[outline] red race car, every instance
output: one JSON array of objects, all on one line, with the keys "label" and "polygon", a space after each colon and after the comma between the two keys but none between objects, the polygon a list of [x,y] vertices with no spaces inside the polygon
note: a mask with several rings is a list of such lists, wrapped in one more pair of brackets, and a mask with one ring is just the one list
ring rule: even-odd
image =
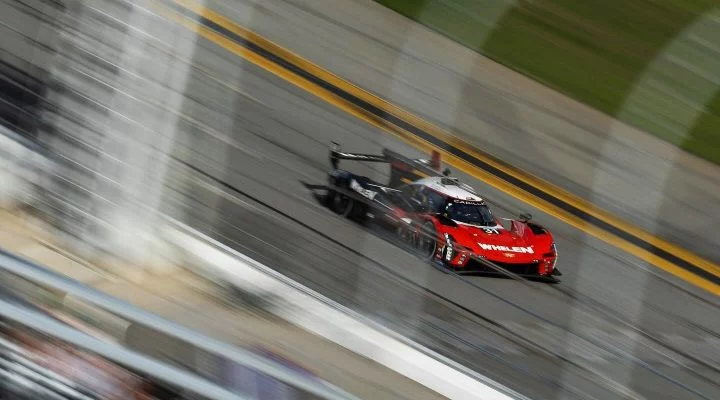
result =
[{"label": "red race car", "polygon": [[[517,219],[503,219],[496,217],[482,197],[471,187],[452,177],[447,169],[441,174],[439,153],[434,153],[431,160],[410,159],[387,149],[380,155],[341,152],[335,143],[330,152],[330,158],[333,169],[330,173],[325,200],[327,205],[337,213],[358,221],[370,219],[396,232],[398,236],[418,250],[425,258],[440,267],[458,272],[504,273],[509,272],[526,277],[544,278],[554,281],[560,273],[556,267],[557,251],[553,236],[546,228],[531,222],[530,214],[523,214]],[[388,163],[391,167],[390,183],[383,184],[338,168],[339,160]]]}]

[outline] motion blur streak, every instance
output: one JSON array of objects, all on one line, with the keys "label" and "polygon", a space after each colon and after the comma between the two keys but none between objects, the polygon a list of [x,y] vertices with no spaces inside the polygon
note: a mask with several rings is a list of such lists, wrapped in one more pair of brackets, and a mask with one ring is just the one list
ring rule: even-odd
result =
[{"label": "motion blur streak", "polygon": [[[517,75],[511,79],[479,54],[471,54],[369,0],[337,0],[331,4],[309,0],[204,0],[204,6],[140,0],[70,0],[73,7],[59,20],[65,40],[51,49],[58,60],[46,63],[53,74],[45,114],[50,129],[41,133],[55,162],[37,202],[51,222],[72,233],[80,231],[79,248],[106,232],[105,223],[129,232],[124,239],[142,239],[136,232],[108,213],[104,203],[116,203],[129,214],[147,204],[148,213],[184,223],[207,238],[258,261],[303,286],[463,366],[533,398],[719,398],[718,298],[587,233],[591,228],[615,241],[617,234],[559,206],[512,168],[475,151],[403,110],[408,110],[481,149],[627,218],[622,206],[612,207],[598,198],[612,185],[606,180],[590,194],[563,184],[568,170],[578,170],[582,180],[600,172],[589,166],[566,163],[559,151],[544,151],[543,145],[557,145],[569,153],[576,137],[579,151],[600,149],[613,166],[631,157],[611,158],[616,152],[601,146],[605,125],[574,111],[560,112],[547,101],[557,96]],[[358,224],[335,214],[311,187],[326,181],[328,144],[333,140],[347,150],[377,155],[383,148],[414,158],[428,156],[420,152],[440,147],[455,166],[453,175],[478,189],[500,218],[530,212],[556,236],[563,274],[560,285],[444,274],[419,260],[413,250],[373,223]],[[249,296],[238,283],[211,280],[202,266],[213,258],[203,250],[193,262],[181,256],[188,246],[168,246],[167,232],[158,225],[152,245],[178,263],[174,265],[121,263],[136,240],[102,246],[119,253],[118,265],[99,265],[124,274],[135,266],[147,280],[136,284],[97,275],[76,266],[64,270],[81,271],[94,287],[224,341],[243,344],[250,336],[279,343],[281,355],[366,398],[436,399],[437,394],[375,362],[366,366],[379,382],[361,375],[369,358],[310,347],[311,336],[285,325],[308,314],[280,308],[272,297]],[[163,185],[161,207],[141,193],[140,173],[159,165],[137,159],[152,151],[169,169],[148,184]],[[123,330],[152,354],[168,351],[201,368],[189,352],[172,351],[173,343],[160,337],[148,340],[147,330]],[[630,217],[633,224],[715,261],[714,254]],[[347,169],[377,180],[387,178],[385,167],[347,162]],[[288,319],[267,321],[244,308],[249,304],[265,312],[284,311]],[[158,149],[152,138],[161,135],[175,142],[170,151]],[[79,140],[96,144],[96,156],[76,148]],[[327,329],[333,321],[326,313],[319,313],[318,325]],[[83,174],[65,170],[66,160],[83,166]],[[344,78],[404,108],[399,108],[350,84]],[[262,38],[269,39],[313,61],[308,62]],[[22,245],[35,253],[48,253],[47,247]],[[105,262],[106,255],[88,251],[94,261]],[[228,262],[224,270],[248,276]],[[124,115],[133,123],[119,124],[115,113]],[[499,148],[520,147],[510,157]],[[59,270],[67,264],[40,261]],[[63,211],[76,209],[86,212],[80,217]],[[57,196],[71,205],[56,208]],[[532,208],[523,198],[529,198],[544,209]],[[438,368],[429,368],[430,376],[440,377]],[[453,122],[441,117],[456,112]],[[51,0],[21,0],[31,4]],[[464,63],[458,72],[456,57]],[[128,80],[120,71],[136,76]]]},{"label": "motion blur streak", "polygon": [[176,13],[191,19],[173,17],[176,21],[230,51],[315,95],[349,113],[424,150],[440,150],[445,156],[448,163],[465,172],[492,185],[501,190],[555,216],[565,222],[714,294],[720,295],[720,266],[612,216],[578,197],[470,147],[448,133],[328,72],[212,11],[189,1],[177,1]]}]

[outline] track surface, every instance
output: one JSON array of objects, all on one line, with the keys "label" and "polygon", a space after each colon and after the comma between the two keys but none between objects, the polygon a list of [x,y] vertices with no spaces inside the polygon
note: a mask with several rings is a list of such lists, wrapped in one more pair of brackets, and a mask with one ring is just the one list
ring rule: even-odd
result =
[{"label": "track surface", "polygon": [[[613,398],[643,396],[650,398],[713,398],[720,395],[720,377],[715,366],[720,362],[717,303],[630,257],[502,194],[458,174],[478,187],[501,214],[514,215],[527,210],[557,234],[564,282],[554,286],[491,278],[461,278],[436,271],[366,227],[341,219],[320,205],[302,183],[325,183],[328,142],[335,140],[348,150],[377,153],[384,147],[419,156],[414,150],[208,42],[202,39],[193,61],[216,78],[216,82],[200,73],[191,81],[184,113],[221,134],[213,138],[205,134],[187,135],[176,148],[176,156],[194,168],[177,167],[184,172],[193,171],[195,178],[186,189],[195,202],[185,208],[191,224],[225,243],[258,258],[304,284],[370,316],[436,350],[507,385],[536,398]],[[347,163],[348,167],[381,180],[387,171]],[[666,348],[691,352],[691,361]]]},{"label": "track surface", "polygon": [[[188,84],[183,112],[191,120],[184,120],[174,155],[193,168],[178,163],[174,177],[186,184],[181,209],[183,219],[219,240],[253,256],[315,290],[357,310],[483,374],[535,398],[720,398],[720,320],[717,299],[686,285],[652,267],[503,194],[457,173],[480,190],[502,216],[512,216],[528,211],[557,235],[563,282],[554,286],[503,279],[453,276],[435,270],[368,227],[360,227],[333,214],[318,203],[302,182],[324,184],[329,141],[337,141],[350,151],[379,152],[384,146],[417,157],[415,150],[202,39],[191,62],[198,68]],[[348,168],[381,180],[388,171],[347,163]],[[111,15],[123,13],[118,2],[97,1],[97,7]],[[237,10],[232,17],[254,29],[252,15]],[[506,97],[494,105],[521,103],[523,99]],[[346,59],[337,58],[337,69],[352,70]],[[477,118],[489,124],[492,116],[485,113]],[[423,114],[432,114],[434,105],[428,103]],[[195,179],[188,181],[182,176],[190,172]],[[168,204],[179,198],[169,193]],[[393,88],[410,97],[401,87]]]}]

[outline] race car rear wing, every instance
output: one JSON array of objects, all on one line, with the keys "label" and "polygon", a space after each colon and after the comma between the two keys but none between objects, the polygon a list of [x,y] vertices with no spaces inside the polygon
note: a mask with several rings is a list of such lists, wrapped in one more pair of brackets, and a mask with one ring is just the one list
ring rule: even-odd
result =
[{"label": "race car rear wing", "polygon": [[331,164],[334,169],[338,169],[339,165],[339,160],[348,160],[368,162],[379,162],[390,163],[391,161],[387,159],[385,155],[374,155],[368,154],[352,153],[342,152],[338,143],[333,142],[330,151],[330,160]]},{"label": "race car rear wing", "polygon": [[441,173],[440,171],[442,166],[440,154],[437,150],[433,152],[430,160],[422,159],[411,159],[389,149],[383,149],[382,155],[378,155],[342,152],[338,143],[333,142],[330,151],[330,161],[333,168],[338,169],[340,160],[347,160],[367,162],[379,162],[391,164],[391,170],[390,181],[388,186],[392,188],[419,179],[430,176],[448,176],[451,170],[447,169]]}]

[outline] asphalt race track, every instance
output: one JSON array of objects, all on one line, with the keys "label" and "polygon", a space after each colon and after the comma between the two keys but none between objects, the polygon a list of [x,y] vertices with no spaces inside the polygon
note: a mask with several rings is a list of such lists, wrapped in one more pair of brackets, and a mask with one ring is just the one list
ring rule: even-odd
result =
[{"label": "asphalt race track", "polygon": [[[295,279],[492,378],[536,398],[709,398],[716,398],[720,392],[720,338],[716,299],[655,270],[648,270],[644,263],[509,197],[459,173],[453,174],[476,186],[500,215],[513,216],[527,210],[557,235],[563,283],[556,285],[482,277],[460,277],[439,272],[368,228],[340,218],[319,204],[303,183],[322,184],[326,181],[329,142],[337,141],[348,151],[379,152],[384,146],[414,156],[421,156],[415,150],[202,38],[193,61],[203,69],[189,83],[185,113],[197,122],[176,148],[177,170],[191,173],[196,178],[187,190],[194,202],[183,208],[191,225],[229,245],[259,259]],[[387,173],[382,165],[366,166],[349,162],[342,165],[381,180]]]},{"label": "asphalt race track", "polygon": [[[412,147],[201,37],[191,61],[194,72],[186,87],[181,134],[174,148],[173,189],[183,185],[183,196],[167,193],[168,212],[220,241],[271,266],[303,284],[374,319],[432,349],[535,399],[578,398],[720,399],[720,303],[717,298],[599,240],[458,171],[452,174],[475,186],[500,216],[511,217],[529,211],[537,222],[551,229],[557,238],[562,282],[556,285],[487,277],[464,277],[443,273],[424,263],[371,226],[359,226],[334,214],[319,203],[304,184],[325,184],[328,167],[328,145],[335,140],[347,151],[378,153],[386,147],[413,157],[424,156]],[[378,180],[387,176],[386,166],[345,162],[343,166]],[[97,1],[96,7],[110,15],[122,12],[118,2]],[[522,101],[506,97],[505,102]]]}]

